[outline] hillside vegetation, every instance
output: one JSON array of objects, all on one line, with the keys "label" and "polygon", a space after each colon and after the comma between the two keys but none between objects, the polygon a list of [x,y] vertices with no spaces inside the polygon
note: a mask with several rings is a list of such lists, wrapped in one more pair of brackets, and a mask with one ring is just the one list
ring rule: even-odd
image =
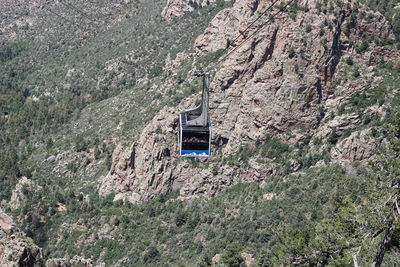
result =
[{"label": "hillside vegetation", "polygon": [[[186,167],[199,171],[208,170],[211,176],[220,172],[217,166],[229,166],[236,169],[232,176],[246,173],[250,165],[275,173],[256,182],[240,181],[210,197],[202,194],[186,199],[176,187],[143,203],[116,200],[114,192],[105,197],[99,195],[99,179],[105,176],[114,165],[112,155],[117,144],[129,145],[138,140],[143,128],[165,107],[174,107],[197,93],[201,84],[190,76],[191,70],[208,66],[227,54],[223,50],[199,56],[194,55],[193,44],[218,12],[233,5],[235,1],[216,1],[202,7],[191,0],[193,11],[167,22],[160,14],[167,1],[156,0],[108,1],[89,1],[73,0],[58,2],[36,1],[31,5],[1,5],[0,44],[0,206],[13,217],[19,228],[43,250],[43,257],[36,265],[60,266],[83,265],[72,262],[76,255],[89,262],[89,266],[310,266],[400,266],[400,193],[399,189],[400,163],[400,67],[383,61],[367,67],[351,57],[342,57],[338,63],[338,79],[325,86],[330,90],[339,90],[337,80],[358,82],[369,75],[376,77],[377,85],[353,94],[327,115],[323,106],[318,106],[318,124],[329,123],[335,118],[354,114],[359,122],[343,131],[333,129],[326,138],[307,135],[307,125],[300,125],[283,134],[303,137],[291,143],[270,135],[254,140],[238,140],[238,150],[227,157],[221,154],[224,140],[213,140],[213,153],[218,156],[215,163],[206,160],[176,159],[172,164],[187,163]],[[383,1],[359,0],[372,10],[381,12],[390,21],[395,38],[385,40],[366,38],[356,43],[345,43],[358,55],[365,55],[373,44],[382,49],[400,50],[400,9],[398,0]],[[370,162],[349,161],[342,165],[331,158],[331,151],[348,137],[364,135],[366,140],[381,140]],[[300,20],[301,14],[309,12],[305,7],[296,5],[287,11],[293,21]],[[328,22],[319,26],[317,36],[326,46],[325,31],[331,31],[335,24]],[[341,3],[326,0],[319,3],[321,13],[328,13]],[[307,58],[305,51],[292,49],[288,53],[288,58]],[[367,19],[368,14],[359,12],[350,21]],[[168,135],[161,126],[154,131],[159,136]],[[303,25],[305,32],[312,32],[311,24]],[[32,183],[20,184],[25,176]]]},{"label": "hillside vegetation", "polygon": [[[80,151],[94,149],[98,158],[110,157],[111,149],[103,141],[119,136],[129,140],[137,134],[149,119],[166,104],[171,104],[184,96],[165,96],[162,91],[149,93],[153,85],[161,83],[163,67],[167,56],[174,59],[177,53],[191,49],[191,44],[206,26],[208,21],[223,5],[201,9],[196,16],[187,16],[180,20],[168,23],[162,20],[160,16],[164,1],[133,1],[118,8],[107,6],[105,2],[97,2],[91,10],[92,14],[86,14],[87,4],[78,13],[75,9],[81,2],[70,2],[70,7],[58,4],[48,6],[38,14],[34,14],[44,25],[49,25],[45,28],[21,29],[21,38],[14,40],[3,40],[0,50],[1,93],[0,98],[0,171],[5,195],[10,198],[10,189],[18,177],[23,176],[31,177],[37,171],[51,176],[51,172],[44,172],[43,157],[48,154],[56,154],[69,149]],[[181,84],[187,75],[187,69],[179,79]],[[41,163],[37,170],[30,167],[37,162]],[[187,87],[185,94],[192,93],[193,89]],[[110,10],[106,15],[102,15],[103,9]],[[60,18],[54,14],[64,14]],[[120,113],[122,106],[125,113]]]}]

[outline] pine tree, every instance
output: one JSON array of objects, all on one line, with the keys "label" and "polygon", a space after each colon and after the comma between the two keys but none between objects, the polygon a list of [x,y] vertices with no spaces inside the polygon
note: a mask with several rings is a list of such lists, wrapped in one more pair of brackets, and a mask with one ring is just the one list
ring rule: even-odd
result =
[{"label": "pine tree", "polygon": [[373,172],[370,177],[368,200],[365,204],[365,211],[364,216],[366,219],[366,228],[371,235],[380,241],[376,246],[374,258],[372,262],[372,266],[379,266],[382,264],[385,254],[390,247],[391,241],[395,233],[399,231],[400,227],[400,140],[400,112],[393,116],[389,129],[389,146],[383,154],[380,161],[373,165]]}]

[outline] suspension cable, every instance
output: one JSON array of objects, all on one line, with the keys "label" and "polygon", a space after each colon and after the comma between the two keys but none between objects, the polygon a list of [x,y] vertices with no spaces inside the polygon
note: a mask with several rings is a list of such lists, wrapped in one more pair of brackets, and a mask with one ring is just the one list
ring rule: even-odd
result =
[{"label": "suspension cable", "polygon": [[[230,51],[223,58],[219,59],[215,65],[213,65],[208,69],[212,69],[216,67],[224,61],[234,52],[250,39],[252,37],[260,31],[269,24],[269,22],[273,21],[273,19],[281,13],[285,11],[286,11],[287,7],[293,3],[298,1],[300,0],[292,0],[287,3],[287,4],[280,8],[280,10],[273,15],[269,17],[269,19],[265,22],[263,26],[262,26],[250,35],[247,37],[239,44]],[[261,18],[261,16],[259,16],[252,24]],[[263,11],[263,15],[267,14]],[[271,5],[271,6],[275,4],[277,1]],[[228,47],[224,49],[226,50],[230,47]],[[239,38],[237,37],[236,36],[235,40]],[[249,27],[245,28],[248,29]],[[269,10],[269,8],[266,9]]]},{"label": "suspension cable", "polygon": [[[277,0],[275,1],[270,5],[269,5],[267,9],[263,12],[252,22],[241,32],[246,32],[247,30],[251,28],[251,26],[255,23],[271,9],[272,9],[275,4],[279,1],[281,0]],[[232,44],[242,36],[242,34],[239,34],[237,37],[230,42]]]},{"label": "suspension cable", "polygon": [[65,16],[60,14],[56,12],[51,10],[52,9],[44,9],[44,11],[47,11],[58,17],[59,17],[64,20],[72,24],[74,24],[78,26],[80,25],[74,21],[70,19],[65,17]]},{"label": "suspension cable", "polygon": [[69,3],[65,3],[62,1],[60,1],[58,2],[69,9],[73,10],[77,13],[78,13],[84,17],[90,20],[91,20],[93,19],[89,18],[89,15],[84,12],[78,8],[77,8],[73,5]]}]

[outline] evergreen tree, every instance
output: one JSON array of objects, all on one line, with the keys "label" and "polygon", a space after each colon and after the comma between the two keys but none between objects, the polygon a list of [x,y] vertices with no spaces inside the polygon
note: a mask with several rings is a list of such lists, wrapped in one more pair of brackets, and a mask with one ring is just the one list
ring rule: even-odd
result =
[{"label": "evergreen tree", "polygon": [[[372,238],[369,245],[375,248],[372,266],[379,266],[383,263],[384,256],[390,248],[393,236],[399,231],[400,227],[400,136],[400,113],[396,113],[393,117],[389,126],[389,145],[382,155],[379,161],[373,164],[372,169],[373,171],[369,178],[368,197],[365,202],[362,209],[365,222],[365,228]],[[377,245],[376,240],[380,240]]]}]

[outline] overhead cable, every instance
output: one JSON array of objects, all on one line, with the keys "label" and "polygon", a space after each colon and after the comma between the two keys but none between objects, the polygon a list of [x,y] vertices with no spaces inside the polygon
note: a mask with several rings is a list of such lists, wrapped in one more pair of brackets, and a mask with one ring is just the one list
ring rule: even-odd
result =
[{"label": "overhead cable", "polygon": [[[264,16],[268,11],[272,9],[275,4],[279,1],[281,0],[277,0],[275,1],[270,5],[269,5],[267,9],[263,12],[251,23],[241,32],[246,32],[247,30],[251,28],[251,26]],[[237,37],[230,42],[232,44],[242,36],[242,34],[239,34]]]},{"label": "overhead cable", "polygon": [[92,19],[88,17],[90,16],[84,12],[78,8],[77,8],[73,5],[69,3],[68,4],[61,1],[58,2],[60,3],[64,6],[72,10],[73,10],[83,16],[90,20]]},{"label": "overhead cable", "polygon": [[51,10],[52,9],[44,9],[44,11],[47,11],[59,17],[64,20],[76,25],[77,25],[79,24],[74,21],[56,12]]},{"label": "overhead cable", "polygon": [[[269,22],[273,21],[274,18],[284,11],[286,11],[287,7],[293,3],[298,1],[300,0],[292,0],[287,3],[287,4],[280,8],[280,10],[273,15],[269,17],[269,18],[264,24],[264,25],[259,28],[249,36],[244,39],[241,43],[236,46],[230,51],[214,65],[213,66],[209,68],[211,69],[215,68],[225,60],[234,52],[250,39],[252,37],[260,31],[269,24]],[[267,8],[267,10],[262,14],[265,15],[266,11],[270,9],[277,1],[275,1],[271,6]],[[251,23],[250,26],[255,23],[255,22],[261,18],[261,16],[259,16],[256,20]],[[240,36],[233,39],[237,40]],[[249,30],[250,27],[245,28]],[[230,47],[228,47],[224,49],[226,50]]]}]

